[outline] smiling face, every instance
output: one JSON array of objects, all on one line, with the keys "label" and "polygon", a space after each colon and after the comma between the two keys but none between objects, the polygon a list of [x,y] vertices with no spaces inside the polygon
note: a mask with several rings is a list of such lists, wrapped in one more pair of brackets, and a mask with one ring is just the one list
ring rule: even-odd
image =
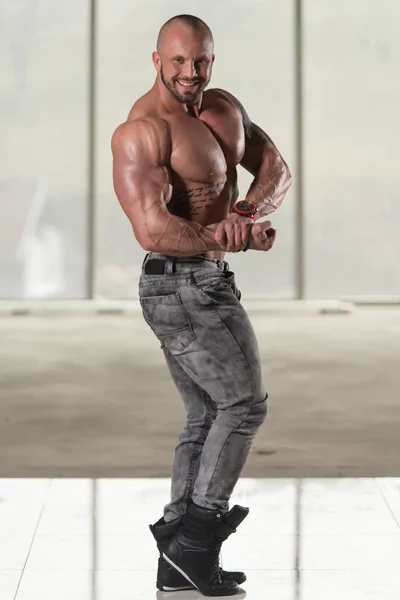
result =
[{"label": "smiling face", "polygon": [[164,31],[159,43],[158,52],[153,53],[153,60],[162,82],[167,89],[179,102],[187,104],[195,104],[210,81],[212,69],[212,65],[214,61],[212,37],[206,29],[195,30],[180,22],[172,24]]}]

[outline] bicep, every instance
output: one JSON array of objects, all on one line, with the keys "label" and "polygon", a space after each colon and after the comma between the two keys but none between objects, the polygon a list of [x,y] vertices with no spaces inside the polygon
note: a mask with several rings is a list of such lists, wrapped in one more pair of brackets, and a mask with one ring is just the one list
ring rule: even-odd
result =
[{"label": "bicep", "polygon": [[135,236],[141,244],[145,245],[148,238],[167,212],[166,205],[171,195],[172,190],[169,180],[168,168],[159,164],[157,152],[152,152],[140,142],[113,144],[113,179],[115,192],[122,208],[132,225]]}]

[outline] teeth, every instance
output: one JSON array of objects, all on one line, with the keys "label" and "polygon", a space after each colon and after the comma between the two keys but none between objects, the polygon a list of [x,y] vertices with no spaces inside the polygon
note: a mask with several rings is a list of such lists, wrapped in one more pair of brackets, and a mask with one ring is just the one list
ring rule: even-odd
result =
[{"label": "teeth", "polygon": [[189,82],[183,82],[178,80],[178,83],[181,85],[188,87],[190,87],[196,84],[198,82],[187,83]]}]

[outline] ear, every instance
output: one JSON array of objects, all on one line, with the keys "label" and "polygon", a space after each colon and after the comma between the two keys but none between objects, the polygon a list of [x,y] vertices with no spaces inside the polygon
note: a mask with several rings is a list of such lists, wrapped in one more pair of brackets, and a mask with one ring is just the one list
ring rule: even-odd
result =
[{"label": "ear", "polygon": [[158,73],[159,72],[161,71],[161,58],[158,52],[154,51],[152,54],[152,57],[153,63]]}]

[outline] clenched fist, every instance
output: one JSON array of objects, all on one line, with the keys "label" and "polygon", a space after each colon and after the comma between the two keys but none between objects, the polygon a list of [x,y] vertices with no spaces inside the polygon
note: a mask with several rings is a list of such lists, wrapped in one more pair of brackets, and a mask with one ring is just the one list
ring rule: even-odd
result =
[{"label": "clenched fist", "polygon": [[227,218],[218,225],[215,231],[215,241],[228,252],[237,252],[244,249],[251,236],[252,227],[254,227],[254,222],[252,218],[239,215],[235,213],[231,213]]},{"label": "clenched fist", "polygon": [[269,221],[259,222],[254,223],[251,229],[250,240],[250,244],[249,248],[253,250],[266,251],[270,250],[275,242],[276,236],[276,230],[271,227],[271,222]]}]

